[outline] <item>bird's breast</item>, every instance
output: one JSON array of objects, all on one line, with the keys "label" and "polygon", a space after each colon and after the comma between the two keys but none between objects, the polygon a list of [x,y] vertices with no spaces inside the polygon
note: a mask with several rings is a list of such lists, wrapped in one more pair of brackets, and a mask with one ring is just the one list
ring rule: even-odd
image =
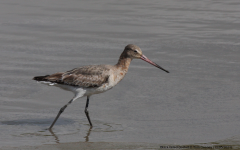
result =
[{"label": "bird's breast", "polygon": [[114,73],[109,76],[108,82],[99,87],[98,90],[103,92],[109,90],[119,83],[123,78],[124,78],[125,74],[124,72],[120,72],[116,74]]}]

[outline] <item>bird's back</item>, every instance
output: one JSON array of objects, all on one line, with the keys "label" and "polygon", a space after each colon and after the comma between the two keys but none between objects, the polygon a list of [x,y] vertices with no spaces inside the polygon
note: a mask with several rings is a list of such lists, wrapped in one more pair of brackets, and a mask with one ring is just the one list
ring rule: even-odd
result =
[{"label": "bird's back", "polygon": [[88,66],[85,66],[73,69],[69,71],[65,72],[61,72],[50,75],[42,76],[37,76],[32,79],[38,81],[43,81],[52,83],[59,84],[74,86],[82,87],[84,88],[99,87],[108,81],[110,69],[104,65],[92,65]]}]

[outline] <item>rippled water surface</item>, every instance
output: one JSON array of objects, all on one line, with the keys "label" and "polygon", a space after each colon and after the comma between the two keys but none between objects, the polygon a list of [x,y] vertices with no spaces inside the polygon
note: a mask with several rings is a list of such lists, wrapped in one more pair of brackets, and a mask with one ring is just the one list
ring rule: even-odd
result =
[{"label": "rippled water surface", "polygon": [[[236,0],[203,1],[191,0],[131,1],[106,0],[102,1],[58,0],[43,0],[39,1],[25,0],[0,0],[0,126],[0,148],[7,146],[38,145],[69,142],[141,142],[163,144],[191,144],[216,142],[217,143],[239,144],[240,130],[240,105],[239,101],[240,77],[240,1]],[[47,129],[57,114],[60,108],[72,98],[72,93],[54,87],[42,85],[31,80],[33,76],[65,71],[81,66],[91,64],[115,64],[125,46],[130,43],[138,45],[146,56],[166,69],[170,71],[170,75],[140,60],[133,60],[127,76],[115,87],[107,93],[91,96],[89,110],[94,127],[89,130],[89,125],[84,113],[86,98],[81,98],[68,107],[57,122],[52,132]]]}]

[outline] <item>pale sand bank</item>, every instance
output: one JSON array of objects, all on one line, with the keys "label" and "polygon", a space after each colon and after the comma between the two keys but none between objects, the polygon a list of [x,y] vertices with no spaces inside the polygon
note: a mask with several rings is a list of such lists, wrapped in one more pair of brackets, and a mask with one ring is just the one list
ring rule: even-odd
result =
[{"label": "pale sand bank", "polygon": [[208,143],[197,145],[164,145],[153,143],[136,143],[128,142],[130,143],[124,142],[80,142],[70,143],[53,144],[37,146],[32,146],[12,147],[7,147],[0,149],[3,150],[76,150],[74,149],[83,150],[141,150],[139,149],[148,150],[155,150],[153,149],[164,150],[166,149],[170,150],[179,149],[190,150],[195,150],[206,149],[204,150],[212,149],[216,150],[221,149],[239,149],[240,147],[237,143],[233,144],[234,145],[228,144],[212,143]]},{"label": "pale sand bank", "polygon": [[76,149],[87,150],[98,150],[102,149],[106,150],[121,149],[143,149],[157,149],[159,148],[159,144],[140,143],[126,143],[108,142],[79,142],[77,143],[66,143],[47,145],[35,146],[31,146],[13,147],[7,147],[0,149],[3,150],[72,150]]}]

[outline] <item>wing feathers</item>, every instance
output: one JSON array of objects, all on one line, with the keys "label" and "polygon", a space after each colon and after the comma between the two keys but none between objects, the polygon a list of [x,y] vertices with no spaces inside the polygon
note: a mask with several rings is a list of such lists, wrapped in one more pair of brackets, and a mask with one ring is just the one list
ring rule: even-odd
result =
[{"label": "wing feathers", "polygon": [[35,77],[34,76],[34,80],[39,79],[38,81],[48,81],[55,83],[62,84],[70,85],[74,86],[87,87],[100,87],[100,86],[108,81],[109,75],[108,73],[109,69],[101,65],[97,65],[99,66],[86,66],[78,68],[68,71],[64,73],[57,73],[47,76],[42,76],[41,80],[39,78]]}]

